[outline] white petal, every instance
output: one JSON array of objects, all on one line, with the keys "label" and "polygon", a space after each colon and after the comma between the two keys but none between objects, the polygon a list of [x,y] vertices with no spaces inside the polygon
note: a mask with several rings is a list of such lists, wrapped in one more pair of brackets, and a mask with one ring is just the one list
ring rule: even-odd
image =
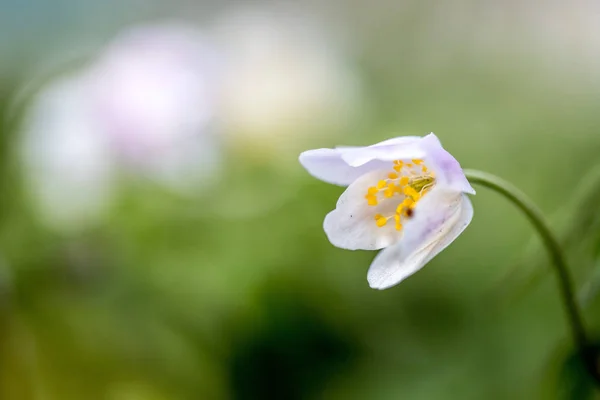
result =
[{"label": "white petal", "polygon": [[423,198],[415,210],[415,216],[405,227],[404,237],[395,245],[385,249],[378,254],[371,265],[367,278],[371,287],[377,289],[386,289],[399,283],[420,269],[428,262],[457,238],[469,224],[473,215],[473,207],[467,196],[463,194],[457,195],[451,192],[438,190],[433,190]]},{"label": "white petal", "polygon": [[359,167],[374,160],[389,161],[400,159],[409,159],[422,158],[426,155],[426,151],[419,144],[423,138],[417,137],[408,136],[390,139],[367,147],[347,148],[343,148],[342,159],[349,165],[355,167]]},{"label": "white petal", "polygon": [[385,168],[389,163],[381,161],[375,160],[358,167],[353,167],[349,165],[342,159],[342,155],[348,148],[336,149],[331,149],[323,148],[303,152],[299,157],[299,161],[308,172],[313,176],[328,183],[343,186],[347,186],[366,173],[379,169]]},{"label": "white petal", "polygon": [[422,139],[422,137],[416,136],[401,136],[389,139],[376,143],[374,146],[392,145],[403,144],[404,145],[411,144]]},{"label": "white petal", "polygon": [[379,180],[386,177],[387,169],[370,172],[364,175],[351,184],[341,196],[336,205],[336,209],[329,213],[324,220],[324,229],[331,243],[337,247],[353,250],[377,250],[391,245],[397,242],[401,236],[401,232],[395,230],[394,221],[390,221],[386,226],[378,227],[375,222],[374,216],[378,213],[385,215],[393,215],[398,202],[383,201],[377,206],[369,206],[365,198],[368,188],[375,185]]},{"label": "white petal", "polygon": [[423,138],[410,136],[389,139],[371,146],[339,146],[334,149],[325,148],[310,150],[301,153],[299,160],[305,169],[313,176],[328,183],[343,186],[347,186],[366,173],[388,167],[390,161],[403,158],[418,158],[424,156],[424,151],[416,145]]},{"label": "white petal", "polygon": [[423,150],[427,153],[426,159],[427,163],[431,164],[431,168],[436,172],[436,178],[445,186],[457,191],[471,194],[475,194],[475,190],[471,186],[464,174],[459,162],[448,152],[444,149],[435,134],[432,133],[422,138],[419,144]]}]

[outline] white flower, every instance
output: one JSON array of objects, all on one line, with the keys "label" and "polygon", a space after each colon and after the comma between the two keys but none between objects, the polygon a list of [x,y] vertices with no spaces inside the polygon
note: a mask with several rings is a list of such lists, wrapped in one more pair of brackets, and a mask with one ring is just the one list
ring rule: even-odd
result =
[{"label": "white flower", "polygon": [[365,147],[340,147],[333,149],[319,149],[306,151],[300,155],[300,161],[310,174],[325,182],[348,187],[338,200],[336,208],[325,217],[324,229],[331,243],[337,247],[353,250],[383,250],[376,256],[368,271],[368,281],[372,288],[385,289],[397,284],[420,269],[429,261],[452,242],[469,224],[473,215],[472,205],[466,194],[475,194],[456,159],[444,149],[436,136],[432,133],[424,137],[399,137]]},{"label": "white flower", "polygon": [[107,211],[114,193],[113,177],[114,173],[113,159],[106,138],[98,132],[97,126],[89,123],[81,83],[77,80],[70,77],[53,82],[42,91],[28,110],[22,129],[23,136],[20,150],[26,176],[26,184],[37,212],[45,224],[57,230],[67,231],[81,227],[87,227],[103,217]]}]

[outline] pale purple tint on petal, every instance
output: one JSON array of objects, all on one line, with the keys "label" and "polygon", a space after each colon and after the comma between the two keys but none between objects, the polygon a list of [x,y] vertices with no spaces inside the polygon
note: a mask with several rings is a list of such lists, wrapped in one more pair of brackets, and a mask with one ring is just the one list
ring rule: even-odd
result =
[{"label": "pale purple tint on petal", "polygon": [[407,254],[416,251],[438,234],[442,230],[445,225],[455,223],[456,214],[461,208],[465,201],[470,203],[466,195],[443,187],[436,187],[429,193],[424,196],[417,204],[414,210],[414,217],[404,222],[404,231],[405,235],[402,241],[402,245]]},{"label": "pale purple tint on petal", "polygon": [[444,149],[435,134],[431,133],[421,140],[420,145],[427,153],[427,162],[431,163],[432,169],[436,172],[436,177],[439,181],[443,185],[454,190],[471,194],[475,194],[475,190],[471,186],[464,174],[463,170],[458,161],[448,152]]},{"label": "pale purple tint on petal", "polygon": [[415,236],[407,240],[402,240],[395,245],[382,250],[376,257],[370,267],[367,278],[371,287],[377,289],[385,289],[396,285],[419,270],[434,257],[454,241],[464,230],[469,224],[473,216],[473,206],[466,195],[461,195],[453,207],[444,209],[437,215],[425,216],[425,221],[419,222],[416,217],[414,221],[425,226],[418,232],[413,232]]}]

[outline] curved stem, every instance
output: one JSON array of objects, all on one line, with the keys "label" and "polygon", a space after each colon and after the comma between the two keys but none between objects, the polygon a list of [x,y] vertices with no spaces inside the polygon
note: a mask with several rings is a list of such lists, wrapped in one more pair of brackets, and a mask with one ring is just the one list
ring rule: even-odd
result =
[{"label": "curved stem", "polygon": [[542,213],[532,200],[512,184],[494,175],[475,170],[464,170],[465,175],[471,183],[487,187],[501,194],[509,200],[523,212],[537,230],[550,257],[558,278],[559,287],[563,302],[569,321],[573,338],[588,372],[600,385],[600,371],[598,371],[596,356],[595,352],[589,344],[580,311],[575,299],[571,277],[568,270],[565,258],[558,241],[552,232]]}]

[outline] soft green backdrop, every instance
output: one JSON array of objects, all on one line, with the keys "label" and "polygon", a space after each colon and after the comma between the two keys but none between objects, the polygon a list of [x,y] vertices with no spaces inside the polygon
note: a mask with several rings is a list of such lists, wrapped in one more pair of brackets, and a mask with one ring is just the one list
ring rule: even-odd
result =
[{"label": "soft green backdrop", "polygon": [[[510,2],[502,12],[506,19],[492,41],[480,43],[474,39],[487,25],[473,2],[460,2],[462,12],[449,12],[450,26],[430,27],[431,9],[444,14],[443,3],[403,2],[397,9],[384,2],[343,5],[331,2],[325,7],[309,6],[312,13],[340,26],[352,48],[350,60],[360,82],[361,115],[342,129],[324,129],[306,139],[298,132],[277,132],[294,145],[279,149],[268,136],[253,141],[255,146],[239,146],[230,138],[223,147],[225,163],[217,184],[191,198],[175,195],[147,182],[125,177],[111,213],[99,226],[74,234],[56,234],[39,222],[25,186],[17,149],[20,119],[13,102],[36,62],[47,56],[41,49],[50,39],[40,36],[27,41],[27,54],[14,58],[19,36],[7,49],[0,90],[0,113],[3,117],[0,159],[0,399],[99,399],[124,400],[198,399],[552,399],[564,394],[577,377],[566,382],[559,372],[573,350],[554,282],[528,224],[509,203],[480,187],[474,199],[475,219],[463,235],[419,273],[393,289],[381,292],[369,289],[365,273],[375,253],[343,251],[330,246],[321,228],[324,215],[333,208],[342,189],[312,179],[297,163],[297,153],[304,148],[368,144],[397,135],[435,132],[463,166],[494,172],[519,186],[565,227],[581,206],[572,199],[590,169],[600,164],[600,76],[586,60],[547,67],[579,54],[537,52],[546,42],[520,42],[520,32],[513,30],[521,10]],[[571,253],[579,289],[590,281],[595,253],[580,264],[578,250]],[[599,301],[592,295],[585,312],[591,331],[597,333]],[[587,224],[596,216],[598,203],[591,201],[585,210],[591,216],[572,229],[596,237]],[[118,23],[105,17],[106,34]],[[518,26],[526,33],[527,15]],[[599,246],[593,243],[585,251],[596,252]],[[169,15],[157,5],[155,15]]]}]

